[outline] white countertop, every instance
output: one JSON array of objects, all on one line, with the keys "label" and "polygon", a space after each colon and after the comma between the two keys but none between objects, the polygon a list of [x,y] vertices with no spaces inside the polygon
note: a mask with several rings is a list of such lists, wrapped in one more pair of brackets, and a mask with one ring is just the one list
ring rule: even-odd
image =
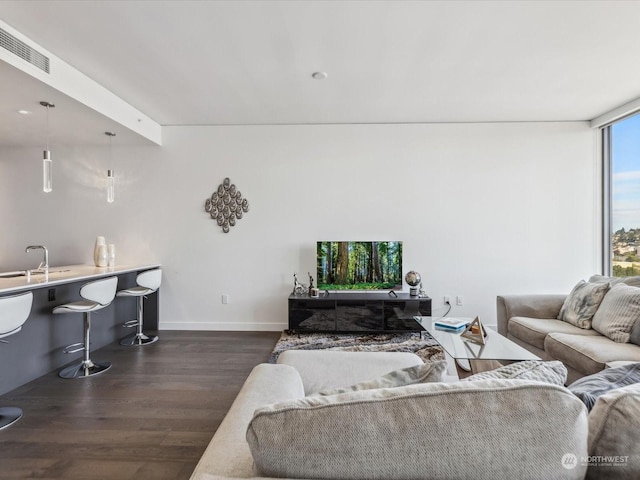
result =
[{"label": "white countertop", "polygon": [[85,280],[91,280],[110,276],[160,267],[160,264],[140,264],[138,265],[121,265],[110,267],[96,267],[92,265],[81,265],[57,266],[49,267],[49,272],[48,276],[41,274],[32,274],[29,279],[25,276],[21,276],[10,278],[0,278],[0,294],[4,294],[29,290]]}]

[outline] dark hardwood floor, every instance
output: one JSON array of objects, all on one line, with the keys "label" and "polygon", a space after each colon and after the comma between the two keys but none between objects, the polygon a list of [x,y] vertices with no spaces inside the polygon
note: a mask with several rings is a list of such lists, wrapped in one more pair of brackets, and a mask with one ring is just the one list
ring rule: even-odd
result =
[{"label": "dark hardwood floor", "polygon": [[190,332],[161,331],[158,343],[143,347],[122,347],[116,342],[92,353],[93,360],[110,360],[113,365],[109,371],[88,379],[64,380],[52,372],[0,397],[0,406],[19,406],[25,414],[19,422],[0,432],[0,478],[16,480],[26,478],[75,480],[112,479],[160,480],[165,479],[188,479],[251,369],[259,363],[266,362],[279,336],[279,332]]}]

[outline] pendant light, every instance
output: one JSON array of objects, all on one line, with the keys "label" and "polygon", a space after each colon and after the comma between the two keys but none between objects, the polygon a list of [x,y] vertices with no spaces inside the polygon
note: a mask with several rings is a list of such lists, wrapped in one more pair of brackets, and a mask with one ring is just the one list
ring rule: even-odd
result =
[{"label": "pendant light", "polygon": [[52,168],[51,153],[49,149],[49,109],[55,107],[55,105],[45,101],[41,101],[40,104],[47,109],[46,120],[46,148],[43,153],[43,192],[48,193],[52,191]]},{"label": "pendant light", "polygon": [[[107,173],[107,203],[113,203],[114,201],[115,190],[113,170],[108,168]],[[109,166],[112,166],[112,139],[117,135],[112,132],[104,132],[109,138]]]}]

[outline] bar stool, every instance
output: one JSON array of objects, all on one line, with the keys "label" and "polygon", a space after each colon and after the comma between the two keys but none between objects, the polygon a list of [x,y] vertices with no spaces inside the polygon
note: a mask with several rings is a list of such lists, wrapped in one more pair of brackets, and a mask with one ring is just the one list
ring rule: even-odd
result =
[{"label": "bar stool", "polygon": [[84,356],[83,360],[61,370],[58,375],[63,378],[83,378],[102,373],[111,367],[111,362],[93,362],[90,358],[90,341],[91,313],[106,307],[111,303],[115,296],[117,285],[117,277],[110,277],[106,279],[90,282],[82,286],[80,290],[80,296],[86,300],[64,304],[53,308],[53,314],[74,313],[84,313],[84,343],[77,343],[68,346],[62,351],[66,354],[84,351]]},{"label": "bar stool", "polygon": [[[33,292],[0,298],[0,339],[18,333],[29,316],[31,311],[33,299]],[[21,409],[16,407],[0,407],[0,430],[8,427],[20,419],[23,413]],[[1,343],[9,343],[4,340],[0,340]]]},{"label": "bar stool", "polygon": [[158,336],[148,336],[143,333],[143,300],[144,296],[156,292],[161,284],[162,269],[152,269],[139,274],[136,278],[136,282],[138,286],[116,292],[118,297],[138,297],[137,319],[125,322],[123,326],[129,328],[137,327],[136,333],[126,337],[121,340],[120,344],[126,346],[141,346],[153,343],[158,340]]}]

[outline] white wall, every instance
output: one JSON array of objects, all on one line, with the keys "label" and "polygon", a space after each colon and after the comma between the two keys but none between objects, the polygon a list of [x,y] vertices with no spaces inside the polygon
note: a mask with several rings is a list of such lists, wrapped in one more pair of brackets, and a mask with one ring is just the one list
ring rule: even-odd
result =
[{"label": "white wall", "polygon": [[[495,298],[497,294],[567,292],[578,280],[600,270],[600,177],[593,132],[586,122],[566,123],[298,126],[164,127],[162,147],[114,147],[112,167],[105,148],[52,148],[55,162],[54,191],[47,195],[40,191],[41,151],[32,149],[0,149],[0,271],[38,265],[38,252],[24,254],[25,245],[42,242],[51,249],[51,265],[90,263],[95,235],[103,235],[116,244],[119,263],[162,262],[165,273],[161,296],[161,329],[192,329],[280,330],[287,327],[287,300],[294,271],[303,279],[314,270],[316,240],[402,240],[404,244],[404,269],[420,271],[426,291],[433,297],[435,313],[443,311],[442,295],[464,296],[464,306],[452,308],[455,315],[478,316],[488,324],[495,324]],[[225,235],[203,209],[204,201],[227,176],[250,202],[250,211]],[[117,181],[116,203],[107,205],[103,186],[107,167],[115,169]],[[230,294],[231,304],[221,305],[221,294]]]}]

